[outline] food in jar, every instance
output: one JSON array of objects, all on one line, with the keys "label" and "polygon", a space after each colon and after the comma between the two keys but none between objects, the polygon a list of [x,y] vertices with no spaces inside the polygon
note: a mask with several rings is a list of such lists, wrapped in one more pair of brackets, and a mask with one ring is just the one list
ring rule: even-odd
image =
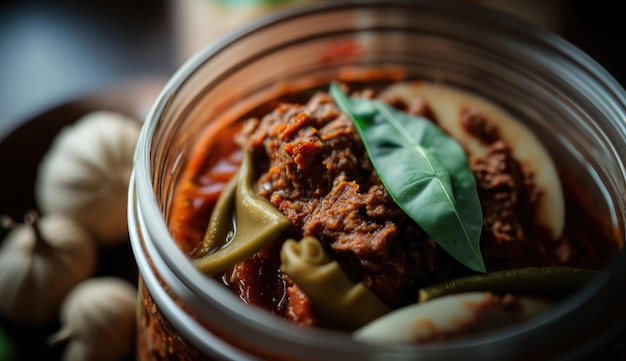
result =
[{"label": "food in jar", "polygon": [[[478,297],[495,306],[528,303],[527,296],[553,302],[567,295],[593,276],[593,270],[601,269],[621,247],[606,222],[596,216],[584,193],[568,175],[566,166],[553,161],[544,146],[527,127],[492,102],[452,86],[421,81],[406,82],[337,84],[288,94],[268,102],[240,119],[209,130],[197,145],[178,183],[169,227],[179,246],[200,269],[237,294],[243,302],[264,308],[282,318],[303,326],[336,328],[354,331],[396,310],[419,306],[457,293],[462,297]],[[398,167],[413,162],[418,153],[425,154],[423,164],[435,165],[427,186],[411,184],[423,181],[414,169]],[[366,128],[382,119],[403,119],[398,133],[359,128],[359,118]],[[443,212],[452,215],[454,225],[437,224],[437,215]],[[459,241],[452,228],[475,233],[476,248],[471,235]],[[458,333],[447,331],[437,335],[428,334],[428,340],[452,337]],[[371,312],[357,312],[353,305],[366,302]],[[328,287],[328,277],[336,277],[342,287]],[[424,134],[409,134],[415,122]],[[315,292],[316,281],[329,292]],[[352,96],[340,99],[337,94],[344,91]],[[424,198],[409,206],[417,196]],[[485,292],[477,296],[467,292]]]}]

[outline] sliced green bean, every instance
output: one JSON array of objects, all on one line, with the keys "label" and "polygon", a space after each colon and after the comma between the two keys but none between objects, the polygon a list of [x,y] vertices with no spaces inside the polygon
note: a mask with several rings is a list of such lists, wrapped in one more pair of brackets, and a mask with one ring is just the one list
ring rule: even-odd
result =
[{"label": "sliced green bean", "polygon": [[509,293],[520,294],[524,293],[535,294],[553,298],[560,298],[578,289],[590,280],[597,272],[589,270],[569,267],[530,267],[479,274],[451,280],[424,288],[419,291],[418,301],[423,302],[438,297],[450,294],[472,291],[491,291],[497,293]]},{"label": "sliced green bean", "polygon": [[245,152],[241,167],[235,177],[225,189],[220,197],[212,214],[201,248],[201,257],[194,259],[195,266],[206,274],[211,275],[224,270],[236,263],[248,258],[272,242],[286,230],[290,223],[288,219],[273,205],[267,199],[255,192],[253,185],[255,173],[250,154]]},{"label": "sliced green bean", "polygon": [[222,191],[213,209],[209,223],[203,239],[203,242],[200,250],[197,254],[203,256],[216,249],[223,246],[227,241],[230,232],[234,232],[232,222],[235,195],[239,178],[239,174],[237,172]]},{"label": "sliced green bean", "polygon": [[305,237],[300,242],[290,239],[283,244],[280,254],[281,258],[281,271],[289,276],[294,282],[308,297],[312,302],[315,308],[326,321],[340,328],[348,330],[354,330],[389,312],[389,308],[371,291],[361,283],[353,283],[337,263],[329,258],[319,240],[313,237]]}]

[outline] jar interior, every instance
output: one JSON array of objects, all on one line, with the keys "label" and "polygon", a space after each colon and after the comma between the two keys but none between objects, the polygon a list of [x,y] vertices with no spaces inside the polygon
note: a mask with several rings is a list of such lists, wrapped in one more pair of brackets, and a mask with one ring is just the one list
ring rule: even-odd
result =
[{"label": "jar interior", "polygon": [[[613,171],[623,169],[612,142],[620,140],[607,120],[614,116],[605,100],[597,100],[594,105],[586,92],[570,88],[578,81],[575,73],[539,73],[533,60],[512,62],[515,55],[511,49],[492,44],[493,48],[466,43],[464,39],[452,39],[444,34],[424,34],[420,27],[412,32],[384,28],[326,31],[295,43],[289,42],[270,50],[260,46],[261,40],[244,38],[233,49],[228,48],[217,54],[196,71],[176,96],[190,100],[175,118],[180,119],[175,129],[158,131],[171,137],[171,148],[179,152],[177,156],[168,155],[172,162],[156,173],[176,175],[189,147],[208,124],[234,121],[264,102],[285,92],[328,84],[348,69],[355,76],[366,74],[369,69],[403,70],[407,79],[426,80],[443,83],[466,89],[496,102],[530,127],[541,140],[559,164],[578,164],[566,169],[572,178],[581,182],[580,186],[588,191],[598,210],[618,229],[624,229],[623,218],[618,216],[612,195],[620,189],[610,190],[604,187],[621,187],[620,180]],[[550,55],[536,51],[537,63],[560,68],[559,62],[549,59]],[[162,211],[167,215],[171,199],[166,199],[161,205]],[[171,181],[157,181],[155,185],[176,184],[176,178]],[[185,94],[185,87],[196,90],[196,94]],[[156,194],[172,194],[170,189],[159,190]],[[225,59],[241,59],[238,63],[219,61]],[[348,54],[332,54],[338,49]],[[525,49],[523,54],[528,56],[531,51]],[[275,32],[266,35],[274,38]],[[203,81],[202,86],[193,82]]]}]

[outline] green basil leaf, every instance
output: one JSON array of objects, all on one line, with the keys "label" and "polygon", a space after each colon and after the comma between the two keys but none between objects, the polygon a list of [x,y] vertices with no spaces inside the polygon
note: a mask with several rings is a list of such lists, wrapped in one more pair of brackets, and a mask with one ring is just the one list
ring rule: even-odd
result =
[{"label": "green basil leaf", "polygon": [[336,84],[331,84],[330,93],[340,109],[352,119],[373,165],[388,192],[401,209],[415,221],[436,243],[457,260],[470,269],[480,272],[486,272],[479,246],[482,227],[482,212],[474,175],[469,166],[466,154],[459,144],[427,119],[400,111],[381,101],[362,98],[351,98],[344,94]]}]

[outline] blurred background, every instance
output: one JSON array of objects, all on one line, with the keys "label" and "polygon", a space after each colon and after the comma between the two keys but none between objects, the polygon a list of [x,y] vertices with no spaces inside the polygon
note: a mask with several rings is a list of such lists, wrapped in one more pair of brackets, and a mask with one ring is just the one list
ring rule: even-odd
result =
[{"label": "blurred background", "polygon": [[[85,1],[73,0],[5,0],[0,7],[0,138],[15,126],[50,107],[103,88],[153,77],[167,78],[190,55],[219,33],[261,13],[277,8],[307,1],[263,0],[135,0],[130,1],[98,0]],[[590,1],[586,0],[458,0],[464,2],[488,6],[523,18],[560,35],[591,55],[622,83],[626,82],[626,59],[623,40],[626,33],[618,2],[603,0]],[[240,5],[230,7],[227,3],[235,3]]]},{"label": "blurred background", "polygon": [[[141,100],[143,108],[148,106],[160,88],[184,61],[220,34],[259,15],[284,7],[322,0],[109,0],[6,0],[0,3],[0,149],[21,149],[24,153],[33,152],[31,157],[0,154],[0,163],[6,172],[8,160],[36,159],[48,144],[42,143],[36,151],[30,147],[41,139],[50,142],[51,134],[34,135],[47,132],[42,126],[42,115],[58,106],[97,94],[114,94],[112,102],[135,102],[136,90],[129,96],[128,89],[150,87]],[[513,15],[558,34],[587,53],[612,74],[622,85],[626,87],[626,29],[618,2],[606,0],[453,0],[488,7]],[[28,360],[42,350],[47,353],[46,359],[58,359],[60,349],[48,350],[42,340],[50,330],[43,330],[34,339],[25,341],[18,335],[17,345]],[[0,212],[13,207],[18,195],[13,198],[0,198]],[[11,136],[16,129],[32,122],[33,118],[38,118],[37,126],[22,130],[20,137]],[[16,192],[10,182],[4,176],[0,181],[4,193]],[[131,267],[124,270],[129,279],[136,279],[136,271]],[[123,249],[123,262],[133,262],[127,249]],[[24,164],[30,173],[23,173],[32,178],[34,166]],[[54,117],[76,114],[65,109],[65,113],[55,113]],[[24,335],[32,335],[31,330],[25,330]],[[24,139],[28,139],[28,147],[24,147]],[[64,119],[65,124],[76,119]],[[22,187],[29,190],[30,183]]]}]

